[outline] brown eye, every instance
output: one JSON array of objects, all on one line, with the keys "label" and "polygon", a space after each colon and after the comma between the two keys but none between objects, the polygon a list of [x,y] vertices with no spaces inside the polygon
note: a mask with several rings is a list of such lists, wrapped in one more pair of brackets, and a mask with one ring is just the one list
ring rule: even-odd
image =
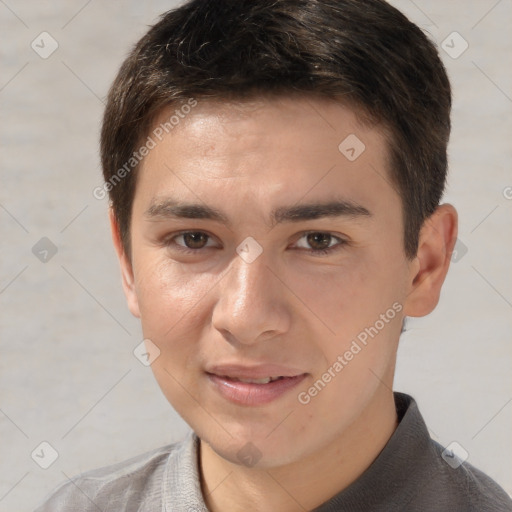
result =
[{"label": "brown eye", "polygon": [[347,243],[347,241],[340,237],[328,232],[320,232],[310,231],[302,233],[302,235],[296,243],[296,248],[303,250],[312,255],[320,256],[321,255],[325,256],[343,248]]},{"label": "brown eye", "polygon": [[181,235],[186,247],[192,249],[199,249],[203,248],[206,244],[208,240],[208,235],[202,232],[188,232]]},{"label": "brown eye", "polygon": [[327,233],[311,233],[307,235],[307,241],[310,246],[314,250],[322,250],[328,248],[330,244],[333,237]]},{"label": "brown eye", "polygon": [[172,253],[178,254],[178,253],[197,256],[201,256],[202,255],[210,250],[219,247],[215,243],[215,238],[207,233],[202,231],[183,231],[181,232],[167,237],[162,240],[162,245],[164,246]]}]

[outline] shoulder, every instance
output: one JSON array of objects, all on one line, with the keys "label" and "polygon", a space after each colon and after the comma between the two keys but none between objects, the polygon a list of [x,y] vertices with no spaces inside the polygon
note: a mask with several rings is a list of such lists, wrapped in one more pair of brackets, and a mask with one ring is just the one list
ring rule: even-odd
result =
[{"label": "shoulder", "polygon": [[400,475],[402,485],[396,485],[396,489],[401,489],[396,500],[400,500],[401,509],[411,512],[422,512],[426,510],[449,511],[479,512],[483,510],[497,512],[512,512],[512,499],[493,479],[471,464],[458,458],[455,453],[432,439],[416,402],[411,396],[395,392],[395,400],[400,423],[389,445],[392,454],[387,457],[394,460],[396,473]]},{"label": "shoulder", "polygon": [[456,459],[449,464],[445,448],[432,439],[432,450],[436,455],[438,461],[437,474],[425,490],[432,486],[438,497],[443,497],[451,507],[463,506],[467,512],[479,512],[483,510],[491,510],[497,512],[512,512],[512,498],[493,479],[471,464]]},{"label": "shoulder", "polygon": [[79,510],[83,512],[102,510],[124,510],[126,504],[136,502],[140,510],[151,510],[151,505],[158,503],[161,498],[162,477],[169,457],[181,447],[187,440],[167,445],[115,464],[85,472],[60,484],[34,512],[55,512],[73,510]]}]

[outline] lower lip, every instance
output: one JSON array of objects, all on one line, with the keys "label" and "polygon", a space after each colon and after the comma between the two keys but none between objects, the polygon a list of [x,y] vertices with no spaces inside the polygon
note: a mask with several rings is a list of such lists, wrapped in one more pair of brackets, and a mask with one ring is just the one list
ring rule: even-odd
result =
[{"label": "lower lip", "polygon": [[305,379],[306,374],[291,377],[287,377],[264,384],[249,383],[233,380],[213,374],[207,373],[209,379],[224,398],[239,405],[257,406],[272,402],[300,384]]}]

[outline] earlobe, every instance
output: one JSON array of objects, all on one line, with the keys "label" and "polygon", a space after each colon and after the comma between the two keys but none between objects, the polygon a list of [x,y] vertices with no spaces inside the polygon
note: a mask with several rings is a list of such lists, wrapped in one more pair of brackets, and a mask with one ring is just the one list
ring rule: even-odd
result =
[{"label": "earlobe", "polygon": [[121,238],[119,227],[112,208],[109,209],[109,214],[112,238],[120,266],[122,282],[122,284],[129,310],[135,317],[140,318],[140,314],[132,264],[126,254]]},{"label": "earlobe", "polygon": [[418,250],[416,258],[411,263],[411,271],[407,297],[405,301],[404,310],[405,315],[415,317],[425,316],[434,310],[439,300],[441,289],[450,265],[451,257],[456,241],[458,229],[458,219],[457,212],[451,204],[442,204],[434,212],[424,223],[420,233]]}]

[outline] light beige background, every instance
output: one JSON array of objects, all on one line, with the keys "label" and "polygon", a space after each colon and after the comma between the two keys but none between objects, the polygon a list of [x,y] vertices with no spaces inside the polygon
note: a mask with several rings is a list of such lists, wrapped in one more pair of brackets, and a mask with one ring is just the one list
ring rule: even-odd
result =
[{"label": "light beige background", "polygon": [[[85,470],[109,464],[180,439],[188,428],[165,401],[150,372],[131,354],[142,338],[138,322],[129,316],[122,293],[117,265],[108,235],[107,202],[94,199],[92,190],[101,183],[98,153],[99,128],[106,91],[127,51],[159,14],[175,5],[165,1],[0,1],[1,64],[0,85],[1,118],[0,259],[0,511],[30,511],[56,484]],[[511,1],[396,0],[392,2],[426,30],[439,45],[455,30],[470,44],[467,50],[455,60],[441,48],[454,88],[453,133],[449,150],[451,166],[446,200],[453,203],[460,213],[460,240],[468,250],[451,268],[437,311],[422,320],[411,320],[401,342],[395,388],[414,395],[435,439],[446,445],[455,440],[469,452],[469,459],[512,493],[512,446],[511,331],[512,325],[511,228],[512,186],[510,141],[512,100],[510,60],[512,42],[510,37]],[[39,468],[30,455],[42,441],[50,442],[60,456],[47,470]],[[29,45],[44,30],[58,42],[58,49],[45,60]],[[31,249],[43,236],[50,239],[59,252],[45,263],[36,258]],[[449,36],[448,44],[460,51],[462,41]]]}]

